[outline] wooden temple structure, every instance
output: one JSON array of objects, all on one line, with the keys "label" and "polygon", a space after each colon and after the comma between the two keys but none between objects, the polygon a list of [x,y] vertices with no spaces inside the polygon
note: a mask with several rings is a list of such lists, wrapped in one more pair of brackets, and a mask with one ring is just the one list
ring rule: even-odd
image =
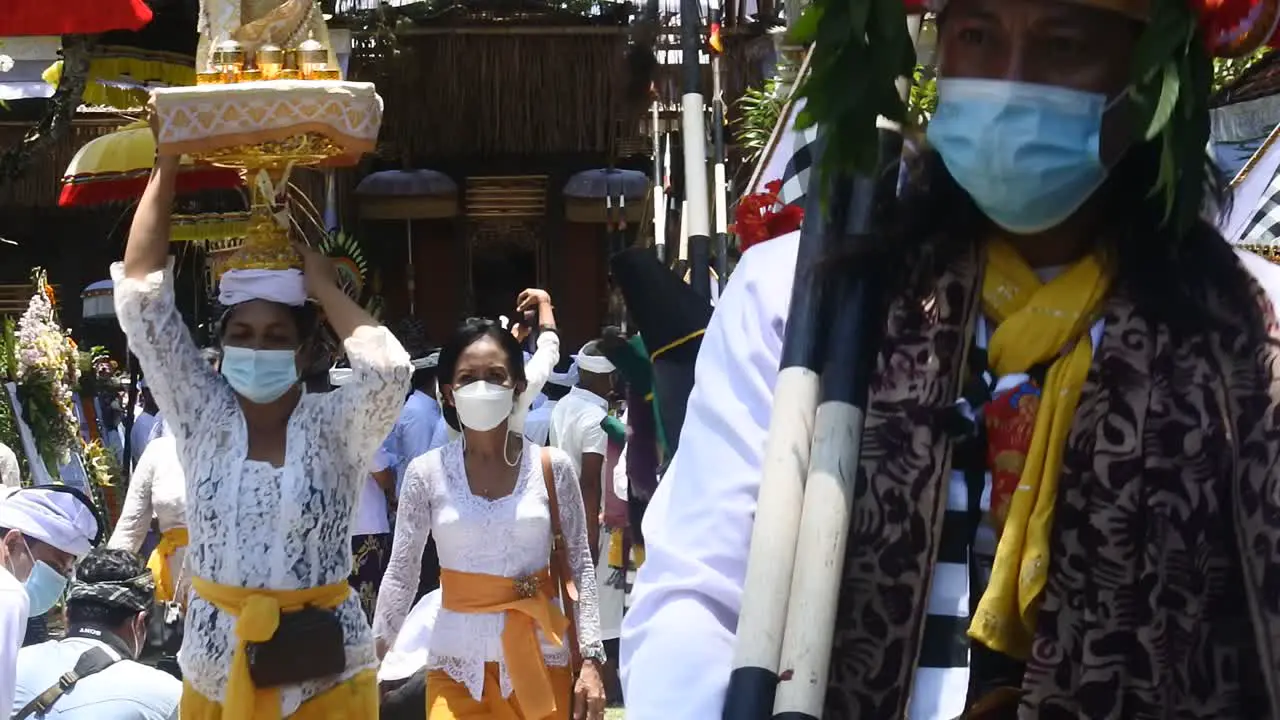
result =
[{"label": "wooden temple structure", "polygon": [[[544,287],[553,295],[566,353],[597,335],[617,309],[608,281],[609,236],[605,203],[563,196],[569,178],[585,170],[614,167],[652,174],[648,87],[654,76],[640,80],[627,52],[634,39],[635,5],[606,5],[617,11],[588,14],[568,11],[541,0],[470,0],[400,18],[391,32],[370,32],[367,20],[346,19],[353,40],[347,77],[375,83],[386,104],[378,153],[355,168],[337,170],[329,182],[316,171],[295,172],[294,184],[319,209],[331,206],[343,231],[356,237],[370,268],[368,287],[383,298],[384,317],[391,322],[410,315],[420,320],[432,341],[441,342],[466,315],[513,316],[516,293],[528,286]],[[81,114],[70,136],[19,180],[0,185],[0,236],[18,244],[0,244],[0,315],[25,305],[29,267],[45,266],[56,284],[71,291],[107,277],[107,265],[120,256],[131,213],[126,205],[81,209],[56,207],[60,175],[79,146],[126,123],[117,114]],[[757,29],[729,27],[725,33],[725,98],[738,98],[747,84],[761,83],[760,41],[769,42]],[[408,169],[433,171],[452,183],[410,200],[357,195],[359,183],[373,173]],[[200,297],[208,297],[198,252],[181,253],[180,301],[198,323]],[[651,242],[650,200],[628,196],[623,244]],[[0,110],[0,148],[19,141],[37,117]],[[62,312],[65,324],[77,328],[79,312],[67,301]],[[678,126],[674,111],[666,111],[662,122]],[[341,14],[330,24],[343,27]]]}]

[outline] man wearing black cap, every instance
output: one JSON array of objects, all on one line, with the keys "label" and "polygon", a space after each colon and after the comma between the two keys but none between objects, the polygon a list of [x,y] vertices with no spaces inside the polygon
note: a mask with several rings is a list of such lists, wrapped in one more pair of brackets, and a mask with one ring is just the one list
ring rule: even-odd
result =
[{"label": "man wearing black cap", "polygon": [[[154,579],[139,557],[128,551],[102,548],[91,551],[81,562],[69,590],[67,602],[68,629],[66,638],[28,647],[19,652],[16,691],[11,711],[18,720],[30,717],[95,720],[166,720],[177,717],[182,683],[166,673],[136,661],[146,640],[147,616],[154,605]],[[70,688],[66,687],[69,671],[78,677]]]}]

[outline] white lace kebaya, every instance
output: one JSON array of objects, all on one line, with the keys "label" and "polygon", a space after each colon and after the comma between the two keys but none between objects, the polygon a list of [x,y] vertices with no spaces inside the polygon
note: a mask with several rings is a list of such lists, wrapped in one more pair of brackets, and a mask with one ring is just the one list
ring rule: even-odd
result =
[{"label": "white lace kebaya", "polygon": [[[127,279],[119,262],[112,267],[117,315],[173,433],[187,478],[188,573],[221,585],[272,589],[304,589],[346,581],[352,562],[349,539],[354,507],[370,460],[394,424],[409,386],[411,367],[407,353],[384,327],[361,327],[344,343],[353,371],[352,383],[331,393],[303,395],[288,422],[284,467],[248,459],[248,432],[235,395],[226,381],[203,360],[176,308],[170,271],[152,273],[144,280]],[[235,641],[235,619],[195,596],[188,610],[185,639],[178,658],[185,680],[209,700],[223,702]],[[347,669],[341,676],[281,688],[282,717],[292,715],[303,702],[377,664],[371,634],[357,595],[352,594],[337,610],[345,635]]]},{"label": "white lace kebaya", "polygon": [[[136,553],[141,549],[154,516],[162,533],[173,529],[186,527],[186,493],[184,475],[173,436],[160,436],[149,442],[131,477],[120,517],[107,544],[108,548],[125,550]],[[185,588],[189,585],[190,573],[182,568],[186,549],[178,547],[169,559],[170,576],[174,582],[181,582],[177,597],[185,597]]]},{"label": "white lace kebaya", "polygon": [[[397,517],[392,557],[381,587],[374,622],[374,636],[391,647],[410,610],[419,581],[422,553],[429,534],[434,535],[442,569],[514,578],[528,575],[550,564],[550,512],[539,447],[525,441],[516,485],[510,495],[490,501],[472,494],[466,475],[462,442],[455,441],[416,459],[408,468]],[[482,698],[485,662],[499,662],[502,696],[509,697],[512,687],[503,655],[502,635],[506,613],[465,614],[440,609],[433,631],[427,668],[442,670],[469,690],[474,699]],[[569,458],[562,451],[551,449],[552,465],[570,568],[579,591],[576,619],[582,656],[603,662],[605,656],[600,634],[596,579],[587,540],[586,519],[578,479]],[[539,634],[547,666],[568,666],[569,649],[550,645]]]}]

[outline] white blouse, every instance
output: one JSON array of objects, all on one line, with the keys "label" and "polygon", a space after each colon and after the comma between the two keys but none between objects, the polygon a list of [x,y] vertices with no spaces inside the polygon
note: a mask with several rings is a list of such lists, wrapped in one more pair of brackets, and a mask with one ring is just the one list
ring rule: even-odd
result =
[{"label": "white blouse", "polygon": [[[466,475],[462,443],[456,441],[417,459],[408,468],[396,522],[392,558],[380,589],[374,623],[374,635],[388,646],[392,645],[408,614],[418,585],[423,550],[429,535],[434,534],[441,567],[459,571],[515,578],[538,571],[550,564],[551,540],[549,500],[542,472],[541,448],[525,441],[515,488],[508,496],[491,501],[472,494]],[[504,698],[511,693],[510,679],[503,659],[502,636],[506,613],[467,614],[441,609],[435,622],[427,668],[444,670],[479,700],[483,691],[485,662],[498,662],[501,666],[501,688]],[[551,448],[552,467],[570,568],[579,591],[576,620],[580,647],[585,657],[602,658],[596,580],[587,539],[585,512],[578,480],[568,456]],[[569,649],[549,645],[543,640],[543,654],[549,666],[568,666]]]},{"label": "white blouse", "polygon": [[[176,308],[170,271],[153,273],[143,280],[127,279],[119,262],[112,267],[117,315],[171,429],[186,478],[189,573],[223,585],[290,590],[345,582],[351,569],[350,531],[356,498],[376,450],[392,428],[409,385],[411,367],[407,353],[384,327],[361,327],[343,344],[354,372],[351,383],[331,393],[303,395],[288,422],[284,467],[248,459],[248,431],[234,391],[202,358]],[[223,702],[235,638],[235,618],[194,596],[186,620],[186,636],[178,658],[186,680],[206,698]],[[304,701],[377,664],[370,631],[358,597],[352,593],[337,611],[345,632],[346,669],[343,675],[282,688],[282,716],[293,714]]]},{"label": "white blouse", "polygon": [[[185,480],[174,437],[160,436],[148,443],[131,477],[121,515],[108,542],[108,548],[138,552],[144,542],[154,515],[162,532],[186,526],[186,493]],[[171,577],[185,587],[188,583],[190,573],[183,570],[186,548],[179,548],[169,559]]]}]

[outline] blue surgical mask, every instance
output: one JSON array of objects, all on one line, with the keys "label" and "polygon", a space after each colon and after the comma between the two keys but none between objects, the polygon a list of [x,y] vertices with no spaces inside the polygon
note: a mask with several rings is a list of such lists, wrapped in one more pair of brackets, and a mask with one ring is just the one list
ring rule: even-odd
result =
[{"label": "blue surgical mask", "polygon": [[68,579],[42,560],[35,560],[31,573],[24,583],[24,588],[29,600],[30,612],[32,617],[44,614],[54,607],[62,595],[68,583]]},{"label": "blue surgical mask", "polygon": [[1102,118],[1110,106],[1105,95],[1052,86],[1001,80],[942,78],[938,79],[938,106],[927,129],[928,142],[937,150],[951,175],[991,220],[1004,229],[1017,234],[1033,234],[1055,227],[1074,214],[1103,183],[1109,173],[1099,154]]},{"label": "blue surgical mask", "polygon": [[235,392],[254,403],[265,404],[277,400],[297,384],[299,380],[294,350],[257,350],[227,345],[223,350],[221,371]]}]

